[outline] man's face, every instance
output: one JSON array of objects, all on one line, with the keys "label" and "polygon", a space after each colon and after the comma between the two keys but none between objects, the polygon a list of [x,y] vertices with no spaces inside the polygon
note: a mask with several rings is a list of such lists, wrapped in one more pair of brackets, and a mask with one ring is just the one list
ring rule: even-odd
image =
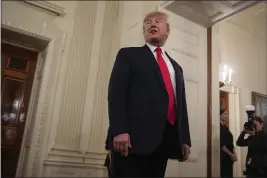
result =
[{"label": "man's face", "polygon": [[144,21],[143,28],[143,32],[145,40],[145,41],[150,43],[154,45],[156,44],[159,45],[164,45],[165,41],[166,41],[169,34],[169,27],[165,19],[162,17],[158,15],[156,15],[148,18]]}]

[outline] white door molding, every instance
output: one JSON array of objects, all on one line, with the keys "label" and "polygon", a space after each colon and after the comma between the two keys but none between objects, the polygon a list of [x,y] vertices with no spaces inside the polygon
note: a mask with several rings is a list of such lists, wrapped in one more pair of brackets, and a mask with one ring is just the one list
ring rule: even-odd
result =
[{"label": "white door molding", "polygon": [[240,95],[239,88],[236,87],[231,85],[232,86],[225,86],[219,89],[222,91],[224,91],[228,93],[229,95],[229,128],[233,135],[234,139],[234,144],[238,160],[234,165],[234,177],[241,177],[243,176],[242,163],[241,156],[241,152],[240,147],[237,147],[235,143],[240,133],[242,128],[240,128],[240,99],[239,101]]}]

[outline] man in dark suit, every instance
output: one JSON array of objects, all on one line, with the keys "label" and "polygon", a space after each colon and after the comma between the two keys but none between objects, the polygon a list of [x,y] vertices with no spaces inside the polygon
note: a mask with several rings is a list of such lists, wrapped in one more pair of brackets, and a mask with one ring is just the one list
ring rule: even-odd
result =
[{"label": "man in dark suit", "polygon": [[185,89],[182,67],[170,57],[164,50],[164,45],[168,37],[170,31],[168,21],[168,17],[165,13],[156,11],[148,14],[145,18],[143,24],[143,32],[146,43],[143,47],[139,47],[123,48],[119,50],[111,75],[108,92],[109,128],[107,139],[107,149],[111,151],[111,177],[164,177],[168,159],[177,159],[184,162],[189,157],[191,144],[188,120]]}]

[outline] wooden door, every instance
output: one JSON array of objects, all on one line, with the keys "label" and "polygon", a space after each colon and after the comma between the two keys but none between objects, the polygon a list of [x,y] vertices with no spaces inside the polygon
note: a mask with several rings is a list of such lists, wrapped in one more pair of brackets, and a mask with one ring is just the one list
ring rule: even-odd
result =
[{"label": "wooden door", "polygon": [[[229,95],[228,93],[224,91],[220,91],[220,108],[225,108],[228,112],[228,116],[229,114]],[[229,128],[229,116],[225,122],[225,126],[226,124]]]},{"label": "wooden door", "polygon": [[37,53],[13,46],[2,43],[1,62],[2,69],[1,76],[1,144],[1,159],[2,163],[1,170],[1,177],[15,177],[16,172],[17,164],[19,157],[24,130],[25,125],[27,118],[26,118],[31,91],[37,59]]}]

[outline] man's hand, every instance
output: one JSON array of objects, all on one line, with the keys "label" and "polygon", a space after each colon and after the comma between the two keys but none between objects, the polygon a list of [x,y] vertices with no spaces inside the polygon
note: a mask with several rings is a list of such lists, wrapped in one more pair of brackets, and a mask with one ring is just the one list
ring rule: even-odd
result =
[{"label": "man's hand", "polygon": [[184,146],[184,160],[182,161],[186,161],[188,158],[190,154],[190,147],[186,144],[182,145]]},{"label": "man's hand", "polygon": [[115,136],[113,140],[113,144],[115,151],[119,152],[122,154],[120,155],[127,156],[128,154],[128,148],[131,148],[130,137],[128,133],[123,133],[125,134],[122,134]]}]

